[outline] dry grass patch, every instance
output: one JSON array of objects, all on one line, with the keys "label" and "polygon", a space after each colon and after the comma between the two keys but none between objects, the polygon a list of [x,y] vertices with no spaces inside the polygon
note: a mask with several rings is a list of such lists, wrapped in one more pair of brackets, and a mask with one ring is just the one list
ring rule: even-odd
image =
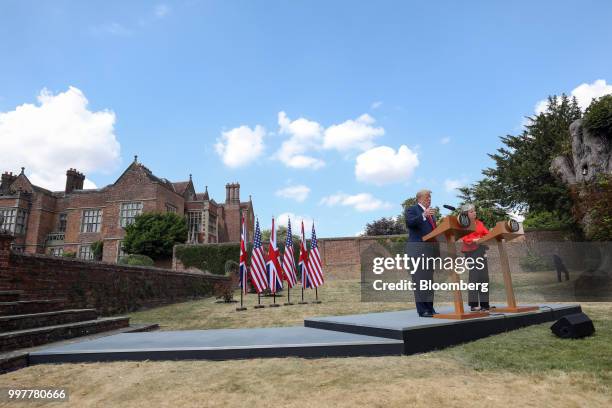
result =
[{"label": "dry grass patch", "polygon": [[[309,360],[294,358],[216,362],[200,361],[170,362],[135,362],[50,365],[34,366],[0,377],[2,386],[61,386],[70,389],[70,402],[61,406],[182,407],[220,407],[229,406],[267,407],[273,405],[292,407],[351,406],[390,407],[410,406],[423,407],[486,407],[506,405],[510,401],[517,406],[544,407],[608,407],[612,402],[609,388],[587,373],[568,373],[557,371],[542,373],[521,373],[476,371],[452,359],[437,357],[434,352],[418,356],[359,358],[340,358]],[[9,406],[35,406],[30,403],[16,404]]]}]

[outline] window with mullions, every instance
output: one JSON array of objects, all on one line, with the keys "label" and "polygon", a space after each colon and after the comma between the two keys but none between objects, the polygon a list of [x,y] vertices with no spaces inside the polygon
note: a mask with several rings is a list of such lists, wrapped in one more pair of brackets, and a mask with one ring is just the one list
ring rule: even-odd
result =
[{"label": "window with mullions", "polygon": [[90,245],[83,245],[79,247],[78,259],[89,260],[93,260],[94,256],[93,257],[93,252]]},{"label": "window with mullions", "polygon": [[60,213],[59,216],[58,228],[58,232],[65,232],[66,230],[67,218],[67,214],[65,213]]},{"label": "window with mullions", "polygon": [[27,222],[27,210],[20,208],[0,208],[0,217],[3,221],[0,229],[14,233],[16,235],[21,235],[25,234],[26,230]]},{"label": "window with mullions", "polygon": [[60,257],[63,255],[63,247],[52,247],[50,248],[49,249],[49,255],[53,256]]},{"label": "window with mullions", "polygon": [[120,211],[120,226],[124,228],[134,222],[136,216],[142,213],[143,206],[143,202],[131,202],[127,203],[122,203]]},{"label": "window with mullions", "polygon": [[102,217],[102,211],[99,209],[93,209],[89,210],[85,210],[83,211],[81,227],[81,232],[89,233],[94,232],[100,232],[101,221]]},{"label": "window with mullions", "polygon": [[129,255],[123,248],[123,241],[118,241],[117,257],[117,261],[119,262],[121,258],[125,257]]},{"label": "window with mullions", "polygon": [[202,229],[202,213],[199,211],[189,211],[187,216],[188,226],[188,242],[194,243],[198,241],[198,234]]}]

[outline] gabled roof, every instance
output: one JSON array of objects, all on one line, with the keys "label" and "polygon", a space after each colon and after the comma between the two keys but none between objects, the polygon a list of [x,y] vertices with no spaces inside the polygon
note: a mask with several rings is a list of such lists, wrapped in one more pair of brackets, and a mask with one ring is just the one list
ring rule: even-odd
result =
[{"label": "gabled roof", "polygon": [[137,161],[137,156],[135,156],[135,160],[124,171],[115,182],[116,185],[124,176],[128,171],[132,170],[137,171],[141,171],[152,181],[159,184],[164,186],[171,191],[176,192],[176,191],[172,183],[166,179],[155,176],[152,171],[142,164]]},{"label": "gabled roof", "polygon": [[196,199],[199,201],[210,201],[210,199],[208,191],[207,186],[205,188],[205,192],[203,193],[197,193],[196,195]]},{"label": "gabled roof", "polygon": [[183,195],[189,186],[190,181],[182,181],[180,182],[172,182],[174,189],[178,194]]}]

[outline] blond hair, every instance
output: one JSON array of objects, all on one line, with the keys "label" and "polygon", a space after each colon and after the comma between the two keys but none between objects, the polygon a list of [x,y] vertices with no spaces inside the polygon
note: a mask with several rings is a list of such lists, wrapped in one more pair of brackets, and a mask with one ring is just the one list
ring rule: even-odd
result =
[{"label": "blond hair", "polygon": [[417,202],[418,202],[420,198],[427,195],[431,195],[431,190],[423,189],[421,190],[419,190],[416,194],[416,198]]}]

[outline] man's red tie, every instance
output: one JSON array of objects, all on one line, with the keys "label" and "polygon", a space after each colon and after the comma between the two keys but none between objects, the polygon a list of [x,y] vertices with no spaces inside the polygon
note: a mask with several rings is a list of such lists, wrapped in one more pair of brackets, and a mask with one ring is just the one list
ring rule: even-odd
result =
[{"label": "man's red tie", "polygon": [[436,224],[432,217],[429,215],[426,217],[429,222],[434,229],[436,228]]}]

